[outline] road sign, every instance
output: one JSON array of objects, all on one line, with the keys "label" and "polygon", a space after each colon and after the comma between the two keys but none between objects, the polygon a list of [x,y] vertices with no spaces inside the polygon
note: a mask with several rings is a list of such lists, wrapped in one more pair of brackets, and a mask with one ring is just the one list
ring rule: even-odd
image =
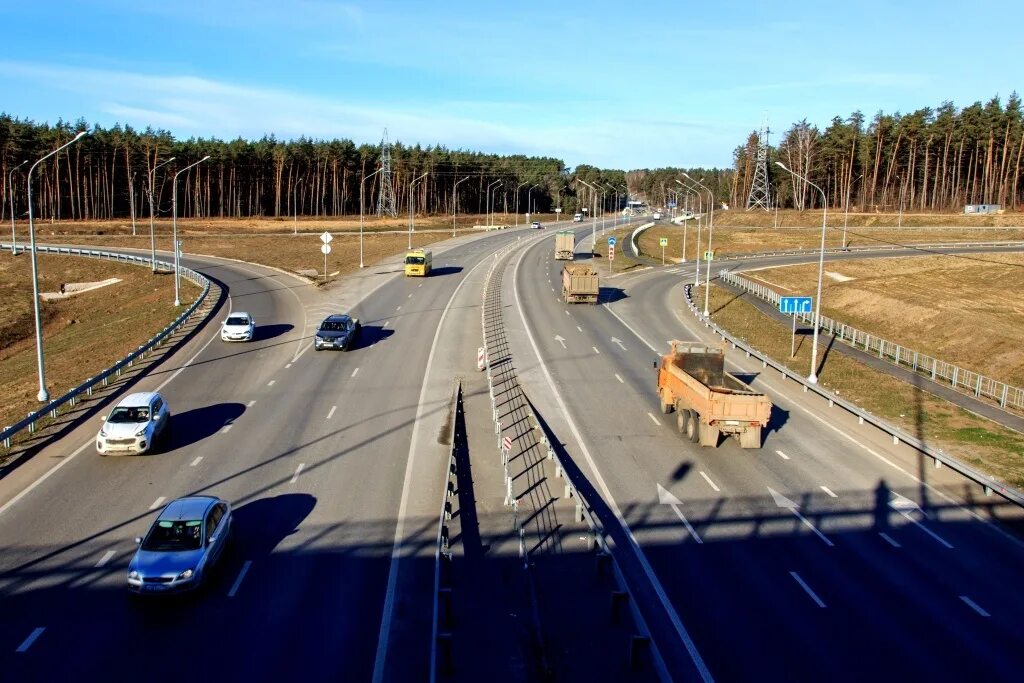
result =
[{"label": "road sign", "polygon": [[787,314],[812,313],[812,297],[780,297],[780,312]]},{"label": "road sign", "polygon": [[331,253],[332,249],[329,244],[325,243],[321,246],[321,251],[325,256],[330,253]]},{"label": "road sign", "polygon": [[[330,243],[333,239],[332,235],[328,232],[325,231],[324,233],[320,235],[320,240],[326,245]],[[323,253],[328,253],[327,251]]]},{"label": "road sign", "polygon": [[562,210],[560,207],[556,207],[554,210],[556,214],[558,214],[562,212]]},{"label": "road sign", "polygon": [[512,448],[512,441],[511,437],[507,436],[502,439],[502,449],[507,452],[510,452]]},{"label": "road sign", "polygon": [[608,250],[608,258],[610,261],[615,259],[615,244],[610,244]]},{"label": "road sign", "polygon": [[714,251],[712,250],[710,251],[705,251],[704,254],[704,260],[709,261],[713,260],[714,255]]},{"label": "road sign", "polygon": [[610,247],[614,247],[617,243],[617,238],[613,236],[609,237],[608,238],[608,244]]},{"label": "road sign", "polygon": [[668,239],[663,237],[659,239],[660,246],[665,248],[668,244]]},{"label": "road sign", "polygon": [[675,201],[670,201],[666,203],[667,208],[676,208],[677,205]]}]

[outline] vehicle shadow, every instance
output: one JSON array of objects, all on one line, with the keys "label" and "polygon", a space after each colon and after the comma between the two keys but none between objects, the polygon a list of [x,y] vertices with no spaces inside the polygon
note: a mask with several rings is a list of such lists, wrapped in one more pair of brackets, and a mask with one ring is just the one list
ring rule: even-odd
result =
[{"label": "vehicle shadow", "polygon": [[219,403],[190,410],[172,415],[169,427],[169,433],[164,439],[164,444],[157,448],[156,452],[171,452],[198,442],[215,434],[225,426],[230,424],[245,412],[246,408],[242,403]]},{"label": "vehicle shadow", "polygon": [[394,330],[377,325],[367,325],[361,327],[358,337],[352,347],[353,350],[365,348],[368,348],[388,338],[394,334]]},{"label": "vehicle shadow", "polygon": [[782,409],[777,405],[773,403],[768,423],[762,434],[762,444],[769,433],[779,431],[784,424],[788,422],[790,411]]},{"label": "vehicle shadow", "polygon": [[269,325],[259,325],[255,328],[252,341],[263,341],[284,335],[294,329],[294,326],[290,324],[271,324]]},{"label": "vehicle shadow", "polygon": [[599,288],[599,302],[608,303],[619,301],[628,297],[628,296],[623,289],[614,287],[605,287],[603,286]]},{"label": "vehicle shadow", "polygon": [[295,532],[316,506],[317,500],[314,496],[304,493],[290,493],[255,499],[234,509],[233,516],[231,545],[225,566],[229,564],[231,558],[244,558],[250,560],[258,560],[269,556],[282,540]]},{"label": "vehicle shadow", "polygon": [[431,276],[441,276],[459,273],[464,269],[460,266],[442,266],[444,267],[434,268],[431,271]]}]

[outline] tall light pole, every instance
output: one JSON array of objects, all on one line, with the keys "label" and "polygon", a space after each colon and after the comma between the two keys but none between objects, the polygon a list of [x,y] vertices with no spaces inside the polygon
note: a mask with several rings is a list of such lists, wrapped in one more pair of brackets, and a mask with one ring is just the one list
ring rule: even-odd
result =
[{"label": "tall light pole", "polygon": [[292,192],[293,210],[293,235],[297,235],[297,213],[299,200],[298,198],[297,189],[300,188],[305,178],[301,177],[297,181],[293,180]]},{"label": "tall light pole", "polygon": [[492,225],[493,217],[492,219],[491,202],[491,187],[499,184],[503,181],[501,179],[494,181],[487,186],[485,211],[486,223],[488,225]]},{"label": "tall light pole", "polygon": [[842,248],[845,252],[847,248],[847,228],[850,197],[850,189],[854,183],[864,176],[861,174],[851,181],[850,186],[847,190],[846,195],[846,203],[844,215],[844,220],[842,244]]},{"label": "tall light pole", "polygon": [[173,206],[172,221],[172,245],[174,256],[175,288],[175,306],[180,306],[179,281],[180,259],[180,251],[177,239],[176,223],[177,213],[176,188],[176,180],[179,175],[204,162],[211,158],[209,154],[198,161],[182,169],[175,174],[172,181],[172,202]]},{"label": "tall light pole", "polygon": [[136,236],[136,220],[134,200],[134,183],[136,172],[133,172],[130,182],[130,209],[132,224],[132,237]]},{"label": "tall light pole", "polygon": [[817,292],[815,300],[815,311],[813,325],[813,335],[810,373],[807,380],[815,385],[818,379],[816,374],[817,362],[818,331],[820,315],[820,308],[822,293],[823,263],[824,255],[828,200],[824,191],[808,179],[787,168],[782,162],[776,160],[776,165],[797,178],[817,189],[823,198],[823,217],[817,286]]},{"label": "tall light pole", "polygon": [[588,182],[577,177],[578,182],[583,184],[592,190],[592,195],[594,199],[593,205],[595,209],[592,216],[592,254],[596,252],[596,188]]},{"label": "tall light pole", "polygon": [[380,168],[361,179],[360,188],[360,258],[359,267],[364,268],[364,261],[363,257],[364,249],[363,241],[364,225],[364,187],[365,181],[381,172],[384,169]]},{"label": "tall light pole", "polygon": [[[696,264],[694,286],[699,286],[699,276],[701,256],[700,246],[701,242],[701,219],[703,212],[703,202],[701,193],[696,188],[688,187],[680,181],[676,180],[680,185],[694,193],[698,201],[697,224],[698,230],[696,250]],[[685,251],[684,253],[684,261],[685,259]]]},{"label": "tall light pole", "polygon": [[[682,175],[707,192],[710,198],[709,207],[710,205],[709,232],[707,247],[707,251],[710,256],[712,252],[713,226],[714,207],[715,201],[712,191],[700,181],[694,179],[684,172]],[[705,288],[705,305],[703,315],[708,318],[709,314],[710,269],[712,258],[705,257],[705,264],[706,275]]]},{"label": "tall light pole", "polygon": [[457,199],[456,190],[459,184],[469,179],[470,175],[460,180],[456,181],[453,187],[453,228],[452,237],[454,238],[456,235],[456,223],[457,203]]},{"label": "tall light pole", "polygon": [[414,231],[414,226],[415,214],[413,189],[416,183],[429,175],[429,170],[411,181],[409,187],[409,194],[410,216],[408,236],[408,244],[407,249],[412,250],[412,234]]},{"label": "tall light pole", "polygon": [[899,208],[898,229],[901,229],[902,221],[902,217],[904,197],[904,182],[902,176],[896,176],[900,183],[900,197]]},{"label": "tall light pole", "polygon": [[50,399],[45,386],[45,376],[39,300],[37,262],[32,203],[32,175],[36,167],[44,161],[74,143],[86,135],[86,131],[80,131],[73,139],[49,153],[32,164],[27,176],[27,190],[30,242],[32,280],[33,286],[33,297],[36,343],[39,389],[37,400],[44,403]]},{"label": "tall light pole", "polygon": [[519,209],[519,202],[520,190],[523,186],[528,184],[528,181],[517,185],[515,191],[516,198],[515,207],[516,219],[515,226],[518,227]]},{"label": "tall light pole", "polygon": [[157,270],[155,260],[155,242],[154,219],[154,193],[155,171],[159,168],[175,160],[175,156],[161,163],[154,166],[149,173],[149,181],[148,194],[150,214],[151,257],[152,272],[156,273]]},{"label": "tall light pole", "polygon": [[532,209],[531,200],[532,202],[532,189],[540,187],[540,184],[533,184],[528,190],[527,214],[530,214]]},{"label": "tall light pole", "polygon": [[13,187],[13,175],[16,170],[27,163],[29,161],[26,159],[12,169],[9,174],[9,194],[11,210],[12,234],[12,255],[17,255],[17,246],[15,222],[15,211]]}]

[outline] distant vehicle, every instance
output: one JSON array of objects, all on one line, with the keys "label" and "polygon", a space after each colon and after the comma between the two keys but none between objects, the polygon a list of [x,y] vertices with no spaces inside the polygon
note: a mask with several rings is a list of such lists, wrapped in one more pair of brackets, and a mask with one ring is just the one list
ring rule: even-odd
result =
[{"label": "distant vehicle", "polygon": [[222,341],[251,341],[254,335],[255,325],[254,320],[250,314],[245,312],[235,312],[228,315],[222,324],[221,337]]},{"label": "distant vehicle", "polygon": [[531,224],[531,228],[534,229],[542,229],[542,225],[540,221],[533,221]]},{"label": "distant vehicle", "polygon": [[200,587],[221,557],[230,537],[232,518],[231,506],[228,501],[212,496],[192,496],[174,500],[163,509],[145,536],[135,539],[139,547],[129,565],[127,579],[129,591],[142,594],[156,594],[189,591]]},{"label": "distant vehicle", "polygon": [[662,217],[662,213],[657,211],[652,214],[652,218],[655,220],[660,220]]},{"label": "distant vehicle", "polygon": [[104,455],[116,453],[141,454],[151,450],[156,440],[167,434],[171,415],[165,399],[157,392],[142,392],[130,394],[122,399],[104,419],[104,422],[96,438],[96,449],[99,454]]},{"label": "distant vehicle", "polygon": [[575,303],[580,302],[597,304],[599,292],[599,278],[597,270],[593,266],[586,264],[568,264],[563,266],[562,275],[563,289],[562,287],[563,301],[567,303]]},{"label": "distant vehicle", "polygon": [[359,320],[343,314],[333,314],[324,319],[317,330],[314,341],[314,347],[316,351],[323,349],[341,349],[346,351],[351,349],[358,339],[361,329]]},{"label": "distant vehicle", "polygon": [[561,230],[556,233],[555,242],[555,260],[574,260],[575,238],[575,233],[571,230]]},{"label": "distant vehicle", "polygon": [[573,222],[582,222],[583,218],[583,214],[581,213],[575,213],[573,217]]},{"label": "distant vehicle", "polygon": [[741,447],[745,449],[760,448],[762,431],[771,416],[772,402],[767,396],[754,390],[724,369],[724,350],[698,342],[671,341],[670,352],[662,357],[658,366],[657,388],[662,412],[667,414],[675,410],[677,414],[677,428],[689,441],[706,446],[717,447],[720,434],[728,434],[738,439]]},{"label": "distant vehicle", "polygon": [[432,251],[424,249],[415,249],[407,252],[405,258],[405,276],[428,276],[432,268]]}]

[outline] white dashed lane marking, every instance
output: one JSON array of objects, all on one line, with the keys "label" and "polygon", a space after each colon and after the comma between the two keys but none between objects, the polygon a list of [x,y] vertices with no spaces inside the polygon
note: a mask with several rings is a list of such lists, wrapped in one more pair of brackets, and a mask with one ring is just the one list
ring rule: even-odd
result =
[{"label": "white dashed lane marking", "polygon": [[105,552],[101,558],[97,562],[94,566],[97,568],[103,567],[109,560],[113,558],[116,553],[112,550],[110,550]]},{"label": "white dashed lane marking", "polygon": [[204,456],[197,456],[190,464],[191,467],[195,467],[202,461],[203,457]]},{"label": "white dashed lane marking", "polygon": [[326,420],[327,419],[331,419],[333,416],[336,410],[337,406],[336,405],[331,407],[330,411],[328,412]]},{"label": "white dashed lane marking", "polygon": [[150,510],[153,510],[159,507],[166,501],[166,497],[158,497],[149,507]]},{"label": "white dashed lane marking", "polygon": [[45,630],[45,627],[38,627],[32,631],[30,635],[23,641],[16,651],[18,653],[25,653],[32,645],[42,634]]},{"label": "white dashed lane marking", "polygon": [[716,485],[704,471],[699,471],[700,474],[711,487],[715,492],[720,492],[720,488]]},{"label": "white dashed lane marking", "polygon": [[837,498],[838,496],[827,487],[823,485],[819,487],[828,495],[833,498]]}]

